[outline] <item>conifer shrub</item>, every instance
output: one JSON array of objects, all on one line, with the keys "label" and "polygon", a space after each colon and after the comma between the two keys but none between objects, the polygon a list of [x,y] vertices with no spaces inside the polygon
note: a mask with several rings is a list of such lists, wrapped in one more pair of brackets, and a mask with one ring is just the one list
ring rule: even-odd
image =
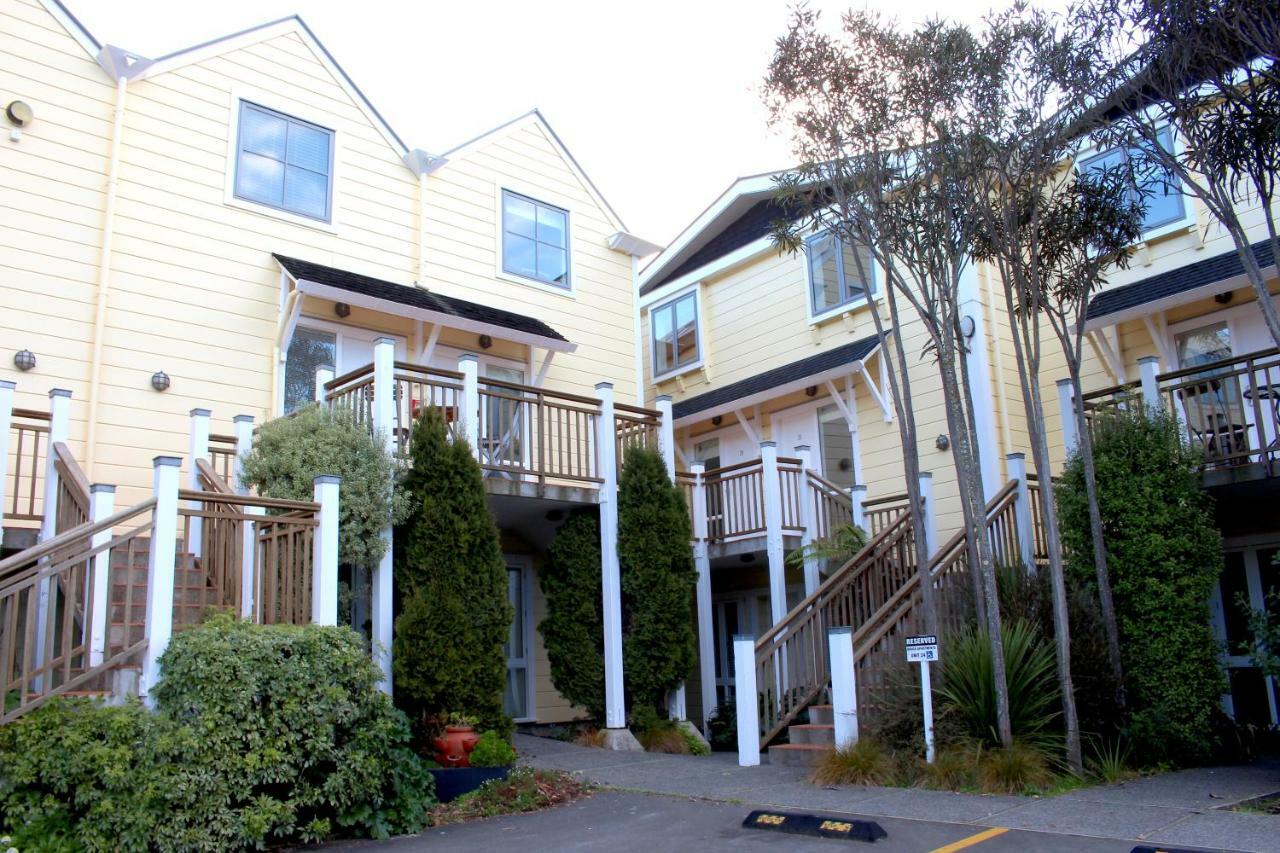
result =
[{"label": "conifer shrub", "polygon": [[[1139,761],[1184,763],[1208,759],[1215,740],[1213,722],[1224,685],[1210,624],[1209,599],[1223,566],[1221,537],[1213,523],[1211,499],[1200,487],[1200,453],[1183,444],[1177,420],[1161,411],[1109,411],[1094,442],[1098,497],[1113,591],[1129,715],[1126,733]],[[1093,590],[1092,545],[1082,463],[1077,456],[1070,460],[1056,494],[1069,570],[1077,582]]]},{"label": "conifer shrub", "polygon": [[412,509],[397,537],[395,578],[402,609],[394,625],[393,660],[396,703],[418,723],[429,727],[450,710],[472,717],[479,728],[509,735],[513,725],[504,712],[502,699],[507,677],[506,657],[503,649],[514,615],[507,596],[507,575],[498,530],[488,508],[480,468],[465,440],[449,441],[446,422],[435,408],[425,408],[414,426],[410,446],[411,466],[402,483]]},{"label": "conifer shrub", "polygon": [[604,720],[604,664],[599,521],[594,510],[572,514],[557,533],[549,549],[549,562],[539,573],[540,585],[546,599],[546,616],[539,626],[548,658],[551,679],[558,692],[571,703],[584,708],[597,720]]}]

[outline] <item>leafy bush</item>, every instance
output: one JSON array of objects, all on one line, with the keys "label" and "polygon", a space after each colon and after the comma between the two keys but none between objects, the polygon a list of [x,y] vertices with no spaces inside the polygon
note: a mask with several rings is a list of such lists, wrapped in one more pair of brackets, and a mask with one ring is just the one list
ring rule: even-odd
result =
[{"label": "leafy bush", "polygon": [[[1220,535],[1213,525],[1210,497],[1201,489],[1198,468],[1201,456],[1182,444],[1177,421],[1165,413],[1110,411],[1095,442],[1099,507],[1104,527],[1130,715],[1128,734],[1139,759],[1148,762],[1205,760],[1214,743],[1213,716],[1225,686],[1210,625],[1209,598],[1223,567]],[[1056,492],[1069,571],[1091,590],[1094,568],[1082,462],[1073,457]]]},{"label": "leafy bush", "polygon": [[690,729],[689,724],[678,726],[678,729],[685,740],[688,754],[696,756],[705,756],[710,755],[711,749],[708,743],[701,739]]},{"label": "leafy bush", "polygon": [[546,599],[546,616],[539,626],[548,658],[551,679],[558,692],[571,703],[585,708],[597,721],[604,718],[604,660],[599,523],[595,512],[580,512],[572,515],[557,532],[549,550],[550,561],[539,573],[541,588]]},{"label": "leafy bush", "polygon": [[736,707],[732,700],[725,700],[716,707],[707,721],[707,739],[713,751],[737,751],[737,730]]},{"label": "leafy bush", "polygon": [[435,408],[425,408],[414,426],[411,441],[412,467],[403,481],[413,512],[399,534],[395,577],[403,608],[396,621],[393,648],[394,685],[397,703],[417,722],[429,722],[451,708],[475,718],[481,728],[509,735],[513,725],[503,710],[502,696],[508,679],[504,646],[514,617],[507,595],[507,574],[501,551],[499,533],[488,508],[480,468],[465,440],[450,441],[442,415]]},{"label": "leafy bush", "polygon": [[627,450],[619,486],[618,519],[618,548],[622,594],[624,679],[632,707],[661,707],[668,692],[679,685],[696,664],[693,603],[697,576],[690,549],[691,527],[682,492],[668,478],[662,456],[651,450],[633,446]]},{"label": "leafy bush", "polygon": [[[1054,736],[1051,727],[1059,713],[1055,707],[1058,700],[1055,651],[1050,644],[1042,641],[1034,625],[1026,620],[1020,619],[1002,624],[1011,729],[1017,739],[1041,742]],[[995,681],[992,669],[989,634],[985,630],[970,627],[960,631],[949,642],[944,660],[942,685],[938,691],[949,712],[955,713],[972,738],[994,745],[1000,744],[996,722]]]},{"label": "leafy bush", "polygon": [[982,788],[986,793],[1005,793],[1012,794],[1034,791],[1048,786],[1053,780],[1045,753],[1038,747],[1016,741],[1012,746],[990,748],[983,753],[979,766],[979,776]]},{"label": "leafy bush", "polygon": [[313,405],[286,417],[266,422],[259,430],[244,464],[244,482],[266,497],[295,500],[313,500],[315,476],[331,474],[341,475],[339,559],[342,564],[373,569],[385,553],[385,543],[379,533],[391,523],[404,519],[409,505],[404,496],[392,488],[394,465],[383,444],[347,416]]},{"label": "leafy bush", "polygon": [[499,733],[495,731],[489,731],[482,734],[469,756],[470,766],[479,768],[506,767],[514,764],[517,758],[517,753],[510,743]]},{"label": "leafy bush", "polygon": [[893,754],[878,740],[871,737],[863,737],[851,746],[831,750],[824,755],[812,772],[812,780],[817,784],[825,785],[848,784],[877,785],[891,784],[897,772]]}]

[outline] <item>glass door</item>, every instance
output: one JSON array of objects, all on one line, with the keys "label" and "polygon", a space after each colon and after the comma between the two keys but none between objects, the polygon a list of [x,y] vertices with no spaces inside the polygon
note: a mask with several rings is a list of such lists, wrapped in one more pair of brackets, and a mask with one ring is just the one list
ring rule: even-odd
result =
[{"label": "glass door", "polygon": [[[491,466],[504,469],[528,470],[530,461],[528,457],[528,404],[520,403],[523,393],[517,390],[488,386],[489,393],[485,394],[482,406],[480,440],[483,459]],[[526,377],[522,370],[491,363],[485,366],[485,377],[523,386]]]},{"label": "glass door", "polygon": [[[1211,367],[1180,382],[1181,386],[1176,392],[1191,436],[1202,448],[1209,459],[1228,460],[1248,452],[1247,432],[1248,423],[1242,402],[1240,377],[1228,375],[1228,368]],[[1230,328],[1223,320],[1176,334],[1175,340],[1180,366],[1185,369],[1214,363],[1233,356]]]},{"label": "glass door", "polygon": [[507,661],[507,684],[504,693],[504,711],[515,720],[527,720],[535,718],[531,694],[532,673],[530,656],[531,640],[531,614],[529,580],[531,568],[527,560],[516,557],[507,557],[508,600],[513,610],[513,617],[504,651]]}]

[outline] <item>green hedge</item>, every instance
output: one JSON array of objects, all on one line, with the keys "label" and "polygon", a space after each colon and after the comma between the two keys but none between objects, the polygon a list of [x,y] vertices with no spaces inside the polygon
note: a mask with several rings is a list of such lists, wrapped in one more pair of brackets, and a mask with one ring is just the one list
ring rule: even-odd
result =
[{"label": "green hedge", "polygon": [[433,782],[422,761],[408,749],[408,723],[376,686],[380,674],[354,632],[337,627],[254,626],[223,616],[178,634],[161,660],[163,679],[154,692],[155,714],[135,704],[116,709],[57,700],[0,730],[0,821],[19,849],[116,850],[238,850],[278,844],[319,841],[334,835],[386,836],[421,829],[432,801]]}]

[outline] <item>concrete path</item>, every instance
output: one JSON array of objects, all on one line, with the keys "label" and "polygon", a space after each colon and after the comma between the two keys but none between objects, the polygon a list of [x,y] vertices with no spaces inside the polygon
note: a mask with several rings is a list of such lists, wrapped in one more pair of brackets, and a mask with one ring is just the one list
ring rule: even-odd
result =
[{"label": "concrete path", "polygon": [[[1048,798],[967,794],[925,790],[862,786],[816,787],[805,780],[805,770],[788,767],[737,767],[735,754],[719,753],[704,757],[609,752],[542,738],[518,735],[515,742],[525,764],[574,772],[600,786],[631,791],[665,794],[742,806],[767,806],[802,811],[957,824],[974,832],[989,826],[1084,838],[1109,839],[1165,845],[1273,853],[1280,850],[1280,817],[1228,811],[1222,807],[1280,791],[1280,764],[1187,770],[1110,786],[1100,786]],[[998,850],[991,841],[982,850]],[[738,807],[739,822],[747,811]]]}]

